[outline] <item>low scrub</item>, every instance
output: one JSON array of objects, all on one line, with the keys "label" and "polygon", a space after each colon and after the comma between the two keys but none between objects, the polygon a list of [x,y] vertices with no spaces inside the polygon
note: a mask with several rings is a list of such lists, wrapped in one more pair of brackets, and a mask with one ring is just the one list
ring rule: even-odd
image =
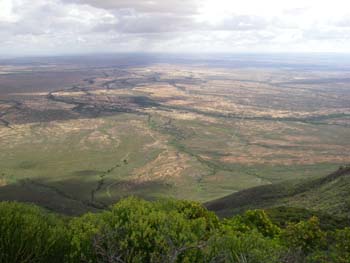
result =
[{"label": "low scrub", "polygon": [[350,228],[327,230],[322,230],[318,218],[314,216],[306,220],[289,223],[282,227],[274,224],[263,210],[250,210],[240,215],[227,219],[220,220],[214,213],[207,210],[199,203],[187,201],[178,201],[170,199],[153,202],[131,197],[120,201],[104,212],[98,213],[88,213],[79,217],[67,218],[51,213],[33,205],[10,202],[0,202],[0,262],[106,262],[110,263],[119,262],[254,262],[258,263],[289,262],[350,262]]}]

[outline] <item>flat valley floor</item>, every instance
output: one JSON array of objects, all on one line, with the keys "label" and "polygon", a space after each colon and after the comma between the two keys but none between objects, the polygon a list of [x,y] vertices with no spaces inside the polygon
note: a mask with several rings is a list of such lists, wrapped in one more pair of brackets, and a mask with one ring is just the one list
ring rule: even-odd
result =
[{"label": "flat valley floor", "polygon": [[289,180],[323,176],[350,162],[350,83],[349,72],[336,70],[307,70],[295,68],[284,68],[226,67],[199,65],[156,63],[149,65],[113,66],[83,66],[72,63],[50,63],[36,64],[0,64],[0,199],[33,202],[55,211],[70,214],[101,210],[124,196],[135,195],[148,199],[154,199],[167,196],[204,202],[250,187]]}]

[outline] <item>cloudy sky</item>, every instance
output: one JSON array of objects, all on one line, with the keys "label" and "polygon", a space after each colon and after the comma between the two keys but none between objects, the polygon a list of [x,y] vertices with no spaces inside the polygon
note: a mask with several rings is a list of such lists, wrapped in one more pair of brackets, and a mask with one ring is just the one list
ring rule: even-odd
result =
[{"label": "cloudy sky", "polygon": [[31,55],[109,52],[128,52],[132,51],[153,52],[345,52],[350,53],[350,0],[344,0],[151,0],[0,0],[0,55]]}]

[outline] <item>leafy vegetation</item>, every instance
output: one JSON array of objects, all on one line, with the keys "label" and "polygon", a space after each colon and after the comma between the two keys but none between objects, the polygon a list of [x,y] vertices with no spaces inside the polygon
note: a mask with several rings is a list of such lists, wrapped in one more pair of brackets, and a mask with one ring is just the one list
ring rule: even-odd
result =
[{"label": "leafy vegetation", "polygon": [[195,202],[169,199],[151,202],[132,197],[120,201],[102,213],[88,213],[78,217],[66,218],[49,212],[33,205],[14,202],[0,202],[0,262],[142,262],[287,262],[350,262],[350,228],[340,225],[338,229],[324,231],[320,226],[320,220],[314,216],[302,221],[288,223],[284,228],[273,223],[266,212],[262,210],[249,210],[242,214],[221,220],[212,212]]}]

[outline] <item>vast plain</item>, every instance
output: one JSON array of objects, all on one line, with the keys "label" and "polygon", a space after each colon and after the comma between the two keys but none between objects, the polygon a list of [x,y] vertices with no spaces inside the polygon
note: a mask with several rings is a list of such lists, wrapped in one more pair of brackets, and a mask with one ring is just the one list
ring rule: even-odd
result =
[{"label": "vast plain", "polygon": [[135,195],[151,200],[169,196],[203,202],[222,197],[247,188],[286,181],[321,177],[350,162],[350,67],[332,66],[319,67],[319,63],[301,61],[293,65],[274,60],[263,61],[251,59],[232,61],[223,58],[215,60],[195,59],[188,60],[164,59],[148,59],[133,54],[132,58],[120,57],[37,59],[0,61],[0,199],[33,202],[54,211],[69,214],[79,214],[89,211],[98,211],[126,196]]}]

